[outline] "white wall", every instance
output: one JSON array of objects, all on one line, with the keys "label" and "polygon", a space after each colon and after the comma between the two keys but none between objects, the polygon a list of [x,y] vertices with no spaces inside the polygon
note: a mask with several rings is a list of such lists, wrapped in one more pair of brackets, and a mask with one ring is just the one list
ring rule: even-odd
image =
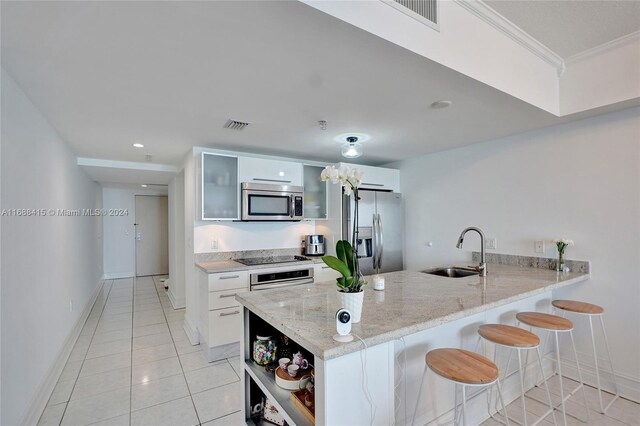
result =
[{"label": "white wall", "polygon": [[[196,253],[205,253],[223,251],[269,249],[289,248],[300,247],[305,235],[315,233],[315,221],[286,222],[245,223],[223,222],[214,223],[197,221],[194,231],[194,245]],[[211,249],[211,240],[216,240],[218,244],[218,250]]]},{"label": "white wall", "polygon": [[[27,412],[39,412],[46,401],[36,399],[50,376],[65,343],[98,285],[102,274],[102,222],[100,217],[12,217],[2,216],[1,302],[2,327],[1,388],[2,424],[13,425],[26,421]],[[101,188],[89,179],[76,164],[76,156],[5,71],[0,75],[2,96],[1,163],[1,189],[3,209],[22,208],[41,209],[93,209],[101,207]],[[74,308],[70,312],[70,300]]]},{"label": "white wall", "polygon": [[141,188],[137,189],[113,187],[104,187],[102,193],[103,205],[105,209],[127,209],[129,214],[122,216],[105,216],[103,220],[104,236],[104,270],[105,278],[116,278],[131,277],[135,275],[135,241],[134,237],[135,209],[135,195],[167,195],[167,191]]},{"label": "white wall", "polygon": [[168,295],[174,309],[185,307],[185,287],[184,272],[185,259],[184,208],[185,199],[184,192],[184,170],[169,183],[169,186],[169,259],[169,264],[170,274]]},{"label": "white wall", "polygon": [[566,115],[590,109],[638,98],[640,95],[640,33],[625,38],[621,41],[612,43],[603,47],[594,49],[567,59],[566,68],[560,79],[560,97],[561,101],[560,110],[561,115]]},{"label": "white wall", "polygon": [[[406,161],[400,163],[402,187],[414,189],[404,191],[406,206],[406,266],[412,270],[459,261],[466,262],[470,259],[470,250],[479,248],[478,237],[468,235],[463,251],[455,248],[457,237],[464,227],[474,225],[484,230],[487,237],[497,237],[497,252],[534,256],[534,240],[565,236],[573,239],[577,245],[567,250],[567,258],[591,260],[592,264],[592,279],[581,285],[559,292],[554,296],[596,303],[605,308],[616,371],[624,385],[626,394],[637,399],[640,386],[640,317],[638,313],[640,289],[640,107],[614,113]],[[577,340],[587,343],[584,326],[577,325]],[[548,242],[545,256],[555,256],[555,248]],[[580,344],[579,351],[588,354],[588,346]],[[425,246],[431,240],[433,247]]]}]

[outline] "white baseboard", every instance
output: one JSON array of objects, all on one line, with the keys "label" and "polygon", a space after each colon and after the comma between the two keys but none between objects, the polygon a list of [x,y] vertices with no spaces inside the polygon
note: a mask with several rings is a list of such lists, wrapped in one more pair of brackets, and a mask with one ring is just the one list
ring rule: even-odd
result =
[{"label": "white baseboard", "polygon": [[130,278],[134,277],[134,276],[133,272],[125,272],[121,273],[106,273],[104,274],[104,278],[105,280],[116,279]]},{"label": "white baseboard", "polygon": [[186,298],[176,298],[172,291],[173,283],[171,283],[167,292],[168,296],[168,297],[173,308],[174,309],[181,309],[186,307]]},{"label": "white baseboard", "polygon": [[41,383],[27,407],[26,412],[21,423],[27,425],[33,425],[37,424],[45,408],[66,363],[78,338],[104,283],[104,279],[100,279],[89,300],[64,343],[54,363],[51,367],[43,382]]},{"label": "white baseboard", "polygon": [[189,340],[192,345],[196,345],[199,344],[199,333],[197,328],[192,322],[189,318],[188,315],[185,315],[184,322],[184,330],[188,336]]}]

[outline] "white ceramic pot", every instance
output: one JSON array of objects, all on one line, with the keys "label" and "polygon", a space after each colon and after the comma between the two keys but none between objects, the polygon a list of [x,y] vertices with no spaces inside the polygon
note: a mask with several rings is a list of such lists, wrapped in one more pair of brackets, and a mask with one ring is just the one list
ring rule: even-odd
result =
[{"label": "white ceramic pot", "polygon": [[352,323],[358,323],[361,321],[361,317],[363,304],[364,289],[357,293],[346,293],[338,291],[341,300],[342,308],[347,309],[351,313],[352,319]]}]

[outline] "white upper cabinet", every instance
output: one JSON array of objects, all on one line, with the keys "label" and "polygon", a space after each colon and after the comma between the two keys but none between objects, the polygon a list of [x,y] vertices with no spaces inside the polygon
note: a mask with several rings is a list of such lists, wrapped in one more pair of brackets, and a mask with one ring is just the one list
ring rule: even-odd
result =
[{"label": "white upper cabinet", "polygon": [[362,183],[360,188],[371,189],[390,190],[396,192],[400,192],[400,171],[396,169],[393,169],[377,167],[345,163],[341,163],[337,165],[339,166],[343,164],[353,168],[356,168],[363,172]]},{"label": "white upper cabinet", "polygon": [[323,166],[303,165],[304,181],[304,219],[327,219],[328,204],[327,202],[328,194],[327,187],[328,183],[320,180],[321,173],[324,168]]},{"label": "white upper cabinet", "polygon": [[301,163],[293,162],[242,156],[238,158],[238,163],[239,183],[247,182],[269,184],[278,184],[299,186],[303,186],[303,167]]},{"label": "white upper cabinet", "polygon": [[202,153],[200,169],[201,171],[201,198],[200,202],[201,208],[201,220],[234,220],[238,219],[239,192],[238,175],[238,157],[234,156],[208,153]]}]

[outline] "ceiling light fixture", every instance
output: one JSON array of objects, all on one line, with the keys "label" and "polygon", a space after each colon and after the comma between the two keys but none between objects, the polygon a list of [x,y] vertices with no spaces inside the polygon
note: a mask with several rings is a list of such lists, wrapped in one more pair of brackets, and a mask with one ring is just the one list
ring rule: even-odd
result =
[{"label": "ceiling light fixture", "polygon": [[146,184],[141,184],[141,187],[146,188],[149,186]]},{"label": "ceiling light fixture", "polygon": [[144,145],[140,143],[135,143],[134,142],[133,147],[138,148],[144,148]]},{"label": "ceiling light fixture", "polygon": [[448,100],[439,100],[437,101],[436,101],[431,104],[431,108],[436,109],[443,109],[448,107],[452,105],[453,103],[452,101]]},{"label": "ceiling light fixture", "polygon": [[349,158],[357,158],[363,155],[362,143],[358,142],[358,137],[352,136],[346,137],[346,143],[342,147],[342,156]]}]

